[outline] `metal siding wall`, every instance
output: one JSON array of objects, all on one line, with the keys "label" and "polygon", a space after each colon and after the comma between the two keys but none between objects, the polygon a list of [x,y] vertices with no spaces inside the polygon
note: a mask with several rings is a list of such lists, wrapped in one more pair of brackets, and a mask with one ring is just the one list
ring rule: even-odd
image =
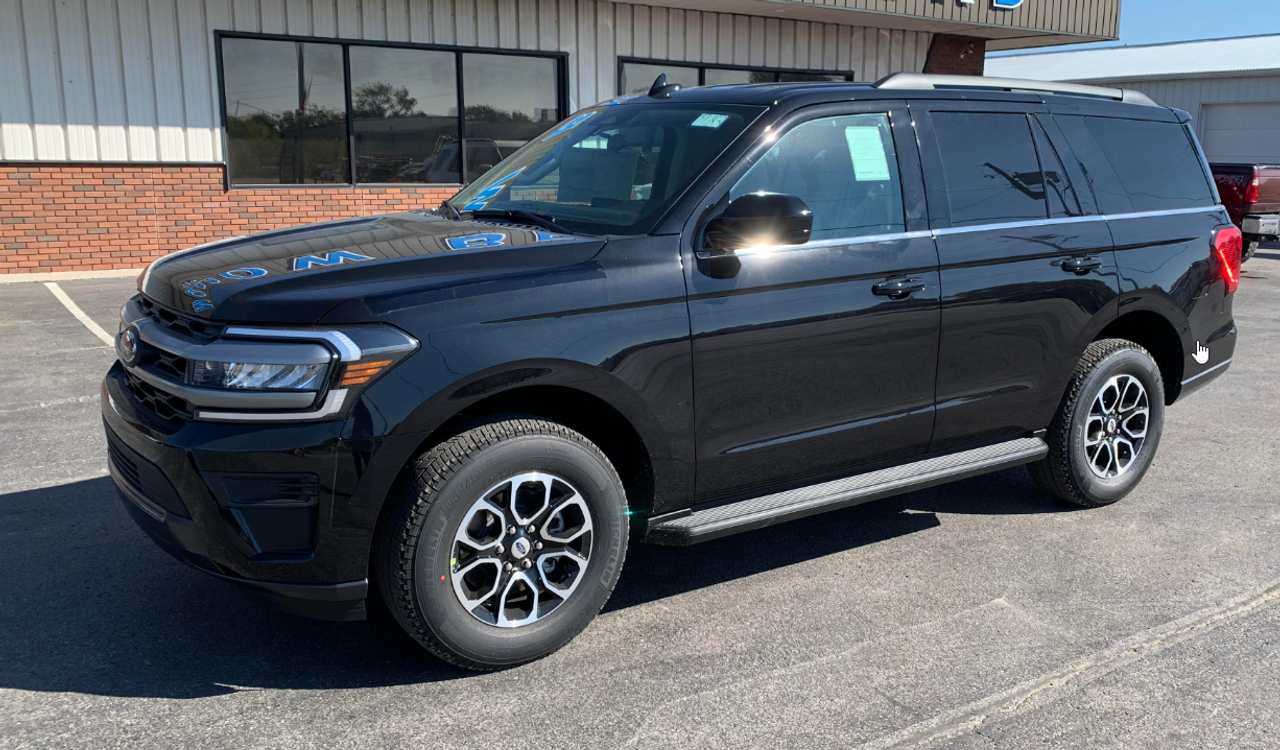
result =
[{"label": "metal siding wall", "polygon": [[1267,75],[1220,78],[1208,78],[1153,81],[1109,81],[1101,85],[1129,88],[1143,92],[1161,105],[1185,110],[1195,118],[1193,124],[1202,121],[1202,106],[1206,104],[1259,103],[1280,102],[1280,75]]},{"label": "metal siding wall", "polygon": [[[223,159],[213,31],[226,30],[498,47],[569,52],[570,106],[575,109],[616,96],[617,56],[794,68],[818,68],[853,72],[859,80],[874,80],[894,70],[921,71],[932,34],[585,0],[0,0],[0,67],[9,74],[0,91],[0,160],[217,162]],[[879,7],[885,0],[847,0],[849,7]]]}]

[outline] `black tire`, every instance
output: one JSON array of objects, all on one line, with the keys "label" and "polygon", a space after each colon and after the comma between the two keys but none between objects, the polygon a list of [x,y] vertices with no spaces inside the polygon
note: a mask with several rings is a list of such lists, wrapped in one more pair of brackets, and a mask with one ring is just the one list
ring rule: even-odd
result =
[{"label": "black tire", "polygon": [[1241,263],[1247,261],[1254,256],[1260,245],[1260,241],[1245,241],[1243,246]]},{"label": "black tire", "polygon": [[[1151,464],[1160,440],[1165,406],[1163,383],[1158,366],[1147,351],[1135,343],[1121,339],[1106,339],[1091,343],[1079,362],[1046,435],[1049,451],[1047,459],[1027,465],[1031,476],[1042,489],[1061,500],[1084,507],[1099,507],[1119,501],[1138,484]],[[1145,390],[1147,409],[1145,438],[1123,473],[1109,478],[1099,475],[1090,465],[1090,456],[1085,447],[1091,410],[1104,387],[1113,378],[1126,375],[1135,378]],[[1104,419],[1102,429],[1108,429]]]},{"label": "black tire", "polygon": [[[372,565],[383,600],[400,626],[419,644],[443,660],[467,669],[488,671],[511,667],[544,657],[563,646],[586,627],[606,603],[620,574],[628,543],[627,502],[621,481],[605,454],[582,435],[556,422],[516,417],[482,424],[440,443],[415,460],[388,500],[395,504],[379,532]],[[589,558],[577,587],[546,616],[519,627],[501,627],[483,622],[466,609],[452,587],[454,535],[481,494],[510,477],[529,472],[546,472],[567,479],[586,501],[592,525]]]}]

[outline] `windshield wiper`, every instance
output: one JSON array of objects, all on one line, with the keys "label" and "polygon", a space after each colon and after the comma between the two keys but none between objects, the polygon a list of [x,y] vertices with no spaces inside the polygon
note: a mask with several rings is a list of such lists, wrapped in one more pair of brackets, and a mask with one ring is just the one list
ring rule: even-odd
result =
[{"label": "windshield wiper", "polygon": [[461,220],[461,212],[448,200],[444,200],[441,205],[443,208],[447,208],[453,215],[453,220]]},{"label": "windshield wiper", "polygon": [[554,232],[569,234],[574,233],[555,222],[553,217],[545,215],[518,209],[489,209],[468,212],[471,218],[486,219],[505,219],[509,221],[536,225]]}]

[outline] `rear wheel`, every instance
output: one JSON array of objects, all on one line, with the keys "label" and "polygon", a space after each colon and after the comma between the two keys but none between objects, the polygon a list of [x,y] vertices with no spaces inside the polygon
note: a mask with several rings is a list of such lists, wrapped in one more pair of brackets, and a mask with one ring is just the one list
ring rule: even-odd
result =
[{"label": "rear wheel", "polygon": [[605,604],[619,576],[627,544],[626,501],[621,482],[606,456],[586,438],[560,424],[539,419],[507,419],[476,427],[438,445],[420,457],[397,490],[396,507],[379,535],[380,590],[396,620],[418,643],[445,660],[470,669],[491,670],[525,663],[557,650],[583,629]]},{"label": "rear wheel", "polygon": [[1164,412],[1163,382],[1157,365],[1144,348],[1124,339],[1108,339],[1091,343],[1079,363],[1047,434],[1049,457],[1027,467],[1038,486],[1062,500],[1086,507],[1097,507],[1119,501],[1136,486],[1151,464],[1161,436]]},{"label": "rear wheel", "polygon": [[1255,240],[1253,241],[1247,241],[1244,243],[1241,262],[1243,263],[1251,258],[1259,248],[1260,242]]}]

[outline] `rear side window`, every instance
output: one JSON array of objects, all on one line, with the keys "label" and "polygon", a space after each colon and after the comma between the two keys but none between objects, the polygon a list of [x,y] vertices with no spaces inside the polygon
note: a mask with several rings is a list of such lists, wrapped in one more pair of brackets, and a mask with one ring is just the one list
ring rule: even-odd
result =
[{"label": "rear side window", "polygon": [[1086,117],[1085,123],[1113,168],[1130,200],[1134,211],[1145,211],[1210,206],[1215,202],[1199,158],[1181,124],[1095,117]]},{"label": "rear side window", "polygon": [[836,239],[905,231],[902,193],[896,155],[888,115],[881,113],[828,117],[805,122],[784,134],[759,161],[752,165],[730,191],[730,199],[756,191],[785,193],[801,197],[813,213],[812,239]]},{"label": "rear side window", "polygon": [[952,225],[961,226],[1047,218],[1048,214],[1041,170],[1027,117],[1022,114],[952,112],[933,112],[932,117],[941,157]]}]

